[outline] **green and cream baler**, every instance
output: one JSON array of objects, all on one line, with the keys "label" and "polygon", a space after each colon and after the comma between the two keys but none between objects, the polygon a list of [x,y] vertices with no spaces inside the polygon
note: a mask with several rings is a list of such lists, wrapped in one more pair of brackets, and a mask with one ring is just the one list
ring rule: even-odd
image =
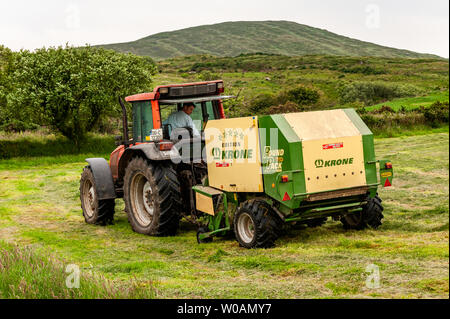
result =
[{"label": "green and cream baler", "polygon": [[373,134],[353,109],[333,110],[214,120],[208,121],[205,130],[206,156],[208,171],[204,184],[194,186],[197,211],[203,212],[206,221],[197,234],[198,242],[208,242],[216,235],[223,235],[233,230],[237,240],[245,248],[268,247],[272,246],[286,224],[316,226],[323,224],[329,217],[342,222],[345,228],[352,229],[376,228],[381,225],[383,207],[377,192],[378,187],[391,187],[393,176],[392,163],[388,160],[376,160]]}]

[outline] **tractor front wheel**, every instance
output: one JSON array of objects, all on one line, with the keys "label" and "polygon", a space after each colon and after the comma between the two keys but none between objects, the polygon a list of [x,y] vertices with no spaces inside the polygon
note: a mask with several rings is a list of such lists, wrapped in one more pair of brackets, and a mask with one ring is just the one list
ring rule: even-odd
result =
[{"label": "tractor front wheel", "polygon": [[382,201],[377,195],[373,198],[369,198],[367,203],[362,208],[362,210],[356,213],[353,213],[342,216],[341,221],[345,229],[352,229],[361,230],[370,227],[375,229],[379,227],[382,223],[381,221],[384,216],[383,216],[382,212],[384,208],[381,203]]},{"label": "tractor front wheel", "polygon": [[81,206],[86,223],[92,224],[105,225],[113,223],[115,208],[115,199],[99,200],[98,197],[94,177],[92,172],[90,166],[86,166],[83,171],[81,176],[80,183],[80,194]]},{"label": "tractor front wheel", "polygon": [[269,248],[273,246],[281,231],[283,222],[273,210],[269,204],[262,200],[248,200],[239,207],[234,217],[234,230],[236,238],[240,245],[246,248]]},{"label": "tractor front wheel", "polygon": [[179,225],[181,201],[180,187],[176,173],[169,163],[151,163],[143,158],[137,157],[130,161],[126,169],[124,180],[124,196],[125,206],[129,221],[134,231],[143,234],[157,236],[168,236],[175,235]]}]

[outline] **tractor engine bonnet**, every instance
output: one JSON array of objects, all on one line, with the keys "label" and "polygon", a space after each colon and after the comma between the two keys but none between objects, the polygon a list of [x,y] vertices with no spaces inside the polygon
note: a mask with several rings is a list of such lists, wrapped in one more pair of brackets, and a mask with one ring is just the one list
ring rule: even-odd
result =
[{"label": "tractor engine bonnet", "polygon": [[210,186],[226,191],[235,192],[264,192],[271,197],[294,208],[299,204],[298,200],[302,200],[311,194],[358,188],[364,188],[366,192],[368,187],[377,184],[377,173],[372,133],[353,109],[335,110],[269,115],[265,116],[209,121],[205,130],[209,180]]}]

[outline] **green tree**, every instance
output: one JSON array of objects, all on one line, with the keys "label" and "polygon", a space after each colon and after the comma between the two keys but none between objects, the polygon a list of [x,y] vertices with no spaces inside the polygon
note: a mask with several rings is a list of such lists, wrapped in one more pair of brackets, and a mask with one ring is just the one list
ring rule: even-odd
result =
[{"label": "green tree", "polygon": [[149,89],[156,70],[154,63],[150,58],[118,53],[114,51],[90,47],[76,48],[67,46],[57,48],[39,49],[34,52],[21,51],[15,63],[14,82],[14,89],[8,96],[8,104],[10,108],[20,107],[26,109],[28,115],[38,123],[48,125],[75,142],[78,146],[84,139],[86,135],[98,122],[101,116],[114,114],[118,110],[117,101],[117,96],[123,96]]},{"label": "green tree", "polygon": [[1,45],[0,46],[0,126],[4,122],[8,112],[7,108],[7,95],[11,88],[11,81],[10,76],[12,72],[13,63],[14,57],[14,53],[9,49]]}]

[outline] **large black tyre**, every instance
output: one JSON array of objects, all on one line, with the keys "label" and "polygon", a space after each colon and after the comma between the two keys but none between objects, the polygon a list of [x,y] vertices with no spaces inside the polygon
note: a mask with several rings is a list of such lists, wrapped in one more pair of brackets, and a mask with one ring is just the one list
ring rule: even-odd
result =
[{"label": "large black tyre", "polygon": [[345,229],[353,229],[360,230],[365,229],[369,227],[376,229],[382,224],[381,220],[384,217],[382,213],[384,209],[381,203],[382,201],[377,195],[373,198],[369,198],[367,204],[364,205],[362,211],[357,213],[349,214],[342,216],[341,221]]},{"label": "large black tyre", "polygon": [[125,171],[124,184],[124,195],[125,209],[127,213],[129,221],[133,230],[138,233],[155,236],[171,236],[176,234],[179,225],[181,204],[181,200],[180,187],[176,173],[170,163],[160,162],[156,163],[152,163],[140,157],[136,157],[130,161]]},{"label": "large black tyre", "polygon": [[86,223],[90,224],[105,225],[111,224],[113,222],[115,210],[115,199],[98,200],[95,181],[90,166],[86,166],[83,170],[80,181],[80,194],[81,206]]},{"label": "large black tyre", "polygon": [[234,217],[234,231],[236,239],[242,247],[249,248],[268,248],[272,247],[282,231],[283,222],[268,203],[262,200],[256,200],[254,199],[246,201],[240,205]]}]

